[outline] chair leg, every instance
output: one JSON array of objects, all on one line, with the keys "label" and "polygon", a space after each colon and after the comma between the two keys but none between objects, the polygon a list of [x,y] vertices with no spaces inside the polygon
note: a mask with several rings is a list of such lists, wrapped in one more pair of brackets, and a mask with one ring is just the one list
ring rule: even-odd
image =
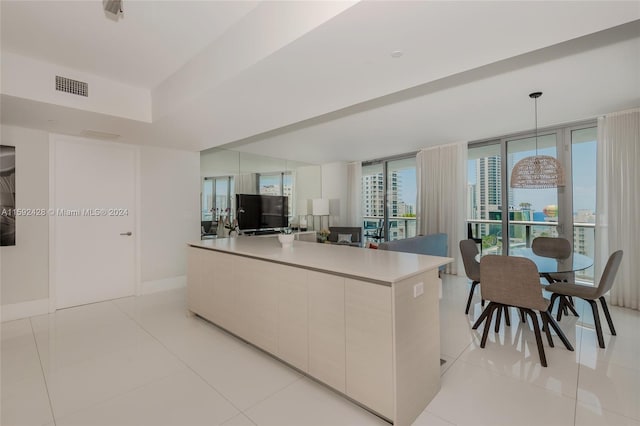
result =
[{"label": "chair leg", "polygon": [[559,299],[558,309],[557,313],[556,320],[559,321],[561,320],[562,316],[564,310],[565,298],[564,296],[560,296]]},{"label": "chair leg", "polygon": [[548,322],[547,317],[544,312],[540,312],[540,314],[542,322],[542,327],[544,332],[545,332],[549,346],[553,348],[555,346],[554,345]]},{"label": "chair leg", "polygon": [[553,318],[549,311],[541,312],[541,316],[546,316],[547,325],[554,329],[558,336],[561,340],[567,349],[571,351],[575,351],[573,347],[564,333],[557,323]]},{"label": "chair leg", "polygon": [[522,323],[526,323],[526,317],[525,313],[522,308],[519,308],[519,312],[520,318]]},{"label": "chair leg", "polygon": [[615,336],[616,335],[616,331],[614,327],[613,322],[605,299],[602,295],[599,299],[601,303],[601,305],[608,323],[611,334]]},{"label": "chair leg", "polygon": [[543,367],[547,367],[547,363],[543,345],[537,316],[531,309],[524,309],[531,317],[537,345],[541,364]]},{"label": "chair leg", "polygon": [[506,326],[511,326],[510,321],[510,317],[509,308],[508,306],[504,306],[504,314],[505,318]]},{"label": "chair leg", "polygon": [[465,314],[468,314],[470,309],[470,307],[474,293],[476,287],[478,283],[477,281],[473,281],[471,287],[468,298],[468,300],[466,305]]},{"label": "chair leg", "polygon": [[593,314],[594,319],[594,323],[596,330],[598,341],[600,348],[605,348],[605,345],[599,315],[597,304],[594,300],[587,300],[591,306]]},{"label": "chair leg", "polygon": [[488,312],[487,317],[485,323],[483,334],[480,347],[483,348],[485,347],[487,338],[488,336],[490,325],[493,314],[493,311],[500,305],[495,304],[492,302],[490,302],[486,309],[484,310]]},{"label": "chair leg", "polygon": [[489,306],[491,306],[491,301],[487,306],[482,312],[472,327],[473,330],[477,329],[480,325],[487,317],[489,313]]},{"label": "chair leg", "polygon": [[498,305],[498,309],[497,309],[495,325],[494,330],[497,334],[499,332],[501,320],[502,312],[503,308],[504,310],[504,305]]},{"label": "chair leg", "polygon": [[[579,315],[575,309],[573,299],[571,296],[564,296],[566,300],[565,301],[565,307],[569,309],[572,313],[574,316],[579,317]],[[565,314],[567,314],[568,316],[568,314],[565,310]]]},{"label": "chair leg", "polygon": [[552,312],[555,302],[560,296],[560,295],[556,293],[552,293],[551,297],[550,298],[550,303],[548,308],[548,312]]}]

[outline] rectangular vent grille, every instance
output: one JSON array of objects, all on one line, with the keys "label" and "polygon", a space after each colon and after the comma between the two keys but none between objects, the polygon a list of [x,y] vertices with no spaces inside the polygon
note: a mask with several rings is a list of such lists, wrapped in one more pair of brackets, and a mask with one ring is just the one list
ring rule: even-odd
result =
[{"label": "rectangular vent grille", "polygon": [[66,78],[67,77],[56,76],[55,80],[56,84],[56,90],[76,95],[88,97],[88,83]]}]

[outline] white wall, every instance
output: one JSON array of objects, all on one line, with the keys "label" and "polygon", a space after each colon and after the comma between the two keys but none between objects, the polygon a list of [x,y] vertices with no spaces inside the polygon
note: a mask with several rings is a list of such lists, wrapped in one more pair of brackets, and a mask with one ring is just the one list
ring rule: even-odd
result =
[{"label": "white wall", "polygon": [[[149,147],[140,147],[139,177],[140,259],[141,291],[145,293],[184,285],[186,270],[186,242],[200,239],[199,202],[199,153]],[[9,320],[47,312],[49,293],[49,216],[21,217],[16,219],[16,246],[0,247],[0,302],[2,306],[2,320]],[[11,126],[1,126],[1,144],[16,146],[16,208],[48,209],[49,191],[49,133],[41,131]]]},{"label": "white wall", "polygon": [[249,153],[222,149],[214,149],[201,152],[200,157],[201,178],[209,177],[234,175],[252,173],[270,173],[296,170],[300,167],[306,166],[309,164],[299,162]]},{"label": "white wall", "polygon": [[[151,95],[149,90],[134,87],[87,73],[3,51],[2,56],[1,90],[3,94],[58,105],[147,122],[151,122]],[[55,75],[57,75],[87,82],[89,96],[85,97],[66,93],[55,90]]]},{"label": "white wall", "polygon": [[239,159],[240,153],[236,151],[226,150],[211,150],[200,154],[200,173],[202,180],[206,177],[224,176],[235,175],[239,174]]},{"label": "white wall", "polygon": [[348,223],[346,210],[347,202],[347,188],[348,182],[347,163],[338,162],[334,163],[323,164],[321,173],[322,177],[322,198],[328,198],[330,201],[330,213],[331,211],[330,222],[330,226],[344,226]]},{"label": "white wall", "polygon": [[[49,272],[48,265],[48,216],[17,216],[16,221],[16,246],[0,247],[0,301],[3,306],[44,299],[48,299],[49,285],[48,276]],[[48,133],[36,130],[2,125],[0,144],[16,146],[16,208],[33,209],[48,209],[49,191],[49,140]]]},{"label": "white wall", "polygon": [[142,289],[143,293],[161,290],[182,285],[186,282],[186,242],[200,240],[200,156],[198,152],[192,152],[141,146],[140,165],[140,191],[141,273]]},{"label": "white wall", "polygon": [[311,213],[307,207],[308,200],[312,199],[321,198],[321,167],[317,165],[313,165],[309,166],[303,166],[296,169],[295,191],[296,207],[296,215],[306,215]]}]

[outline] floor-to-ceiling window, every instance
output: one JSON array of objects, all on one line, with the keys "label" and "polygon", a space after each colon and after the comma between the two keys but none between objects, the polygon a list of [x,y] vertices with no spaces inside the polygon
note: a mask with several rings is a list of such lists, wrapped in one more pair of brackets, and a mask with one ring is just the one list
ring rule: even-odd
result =
[{"label": "floor-to-ceiling window", "polygon": [[[507,173],[506,178],[506,197],[509,214],[505,218],[508,225],[509,249],[514,249],[520,247],[530,247],[532,239],[539,236],[545,236],[558,237],[558,221],[559,207],[563,207],[558,203],[558,188],[533,189],[511,188],[511,172],[518,161],[524,158],[537,155],[545,155],[557,158],[557,132],[552,131],[547,133],[539,133],[537,140],[535,136],[508,138],[506,142]],[[498,219],[502,219],[501,213],[496,213]]]},{"label": "floor-to-ceiling window", "polygon": [[[571,147],[572,193],[573,215],[573,235],[574,251],[595,258],[596,190],[596,173],[597,127],[590,126],[566,129],[570,133]],[[576,272],[576,278],[590,281],[594,280],[594,271],[592,267],[582,271]]]},{"label": "floor-to-ceiling window", "polygon": [[202,221],[217,221],[220,216],[229,216],[235,210],[234,189],[234,178],[231,176],[222,176],[220,177],[205,177],[203,183],[201,204],[202,206]]},{"label": "floor-to-ceiling window", "polygon": [[415,211],[416,207],[416,172],[415,155],[378,160],[374,162],[364,162],[362,170],[362,201],[363,223],[365,242],[374,242],[387,241],[412,237],[416,235]]},{"label": "floor-to-ceiling window", "polygon": [[279,173],[258,174],[257,184],[258,182],[258,193],[265,195],[272,195],[287,196],[288,204],[288,210],[290,217],[293,215],[293,176],[291,172],[277,172]]},{"label": "floor-to-ceiling window", "polygon": [[[536,154],[536,140],[534,134],[523,134],[498,138],[468,145],[468,206],[467,215],[474,237],[482,239],[483,253],[501,253],[517,247],[530,246],[532,240],[539,236],[561,236],[573,241],[574,251],[593,257],[594,253],[595,199],[596,127],[594,122],[583,124],[543,130],[538,133],[537,154],[555,156],[563,165],[566,175],[566,186],[552,189],[511,189],[509,179],[514,165],[522,158]],[[593,269],[577,272],[578,279],[593,281]]]},{"label": "floor-to-ceiling window", "polygon": [[501,249],[502,232],[501,219],[495,216],[502,211],[502,157],[500,140],[494,140],[469,146],[468,154],[467,217],[472,226],[473,236],[482,239],[483,250],[487,252],[497,252]]}]

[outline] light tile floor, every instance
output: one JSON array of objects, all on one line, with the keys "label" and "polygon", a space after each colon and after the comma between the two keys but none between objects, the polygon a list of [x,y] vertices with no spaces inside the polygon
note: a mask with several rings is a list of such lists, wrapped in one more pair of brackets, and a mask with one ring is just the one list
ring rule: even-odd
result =
[{"label": "light tile floor", "polygon": [[[383,421],[313,381],[201,319],[186,314],[184,289],[116,300],[59,311],[55,313],[1,324],[1,425],[6,426],[84,426],[97,425],[110,426],[273,425],[282,426],[385,425]],[[481,308],[477,299],[469,316],[463,313],[469,284],[464,278],[444,276],[444,294],[440,304],[442,365],[442,389],[414,424],[419,425],[640,425],[640,312],[611,307],[618,336],[611,336],[604,322],[606,349],[598,349],[590,309],[582,302],[576,306],[582,317],[565,317],[560,323],[576,350],[570,353],[557,339],[554,349],[545,344],[549,368],[540,367],[534,336],[527,324],[519,323],[517,313],[512,311],[512,327],[502,326],[499,334],[492,331],[485,349],[479,348],[480,332],[470,329]]]}]

